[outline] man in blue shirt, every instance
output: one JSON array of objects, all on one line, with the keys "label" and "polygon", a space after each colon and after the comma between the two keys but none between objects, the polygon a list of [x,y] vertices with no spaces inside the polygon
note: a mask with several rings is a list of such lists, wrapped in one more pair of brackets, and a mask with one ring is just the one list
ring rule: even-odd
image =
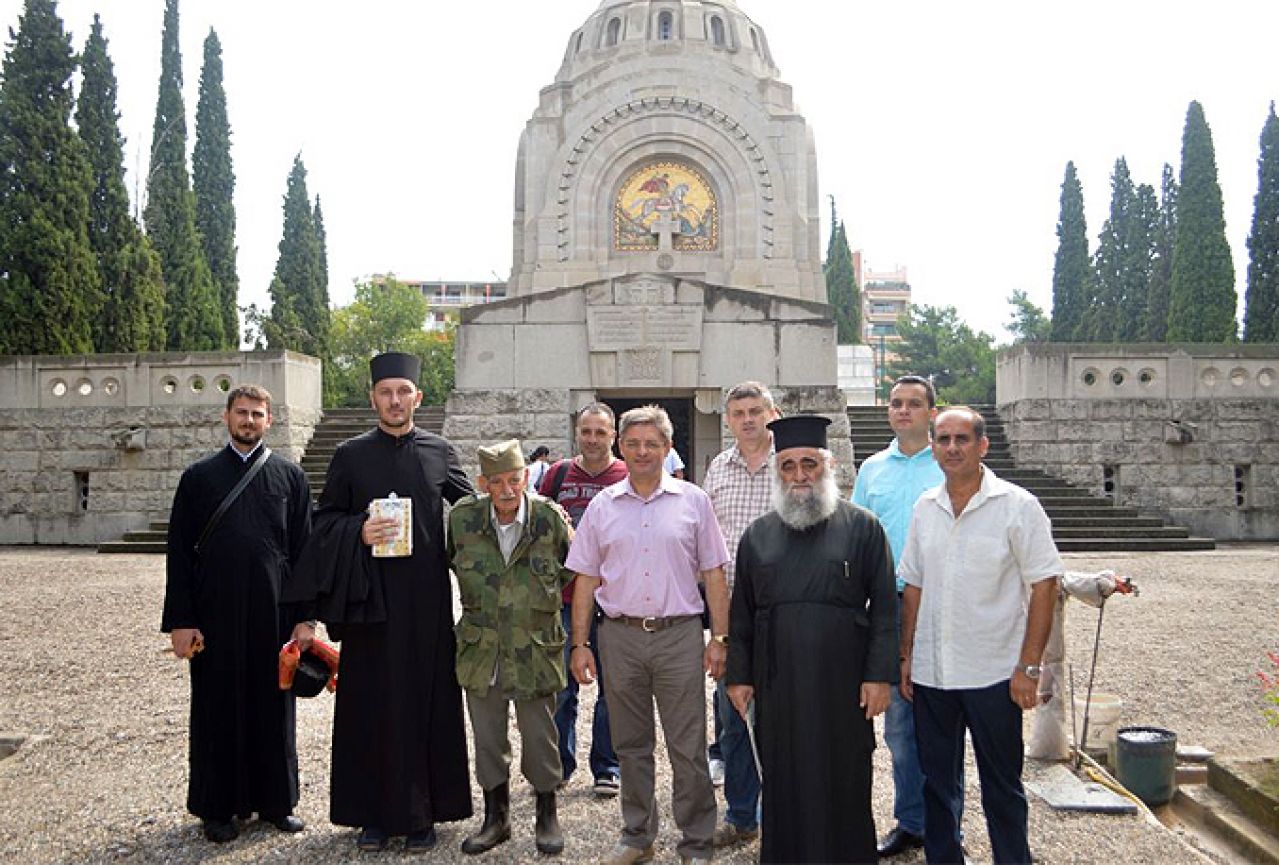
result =
[{"label": "man in blue shirt", "polygon": [[[896,437],[889,447],[865,459],[858,473],[851,501],[873,512],[879,519],[889,539],[895,565],[902,555],[916,499],[924,492],[943,483],[944,475],[931,453],[930,426],[936,412],[934,387],[926,378],[910,375],[898,378],[890,392],[888,419]],[[884,737],[891,753],[895,791],[894,814],[896,825],[879,844],[878,854],[886,858],[923,846],[924,819],[923,778],[916,747],[912,707],[895,688],[885,717]],[[897,590],[900,597],[905,584],[898,576]]]}]

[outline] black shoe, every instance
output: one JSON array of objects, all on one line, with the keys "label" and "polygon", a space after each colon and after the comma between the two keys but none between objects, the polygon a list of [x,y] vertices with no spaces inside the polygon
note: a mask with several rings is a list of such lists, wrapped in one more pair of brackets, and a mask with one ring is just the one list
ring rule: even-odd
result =
[{"label": "black shoe", "polygon": [[406,837],[405,848],[406,852],[417,853],[429,851],[436,846],[438,840],[434,825],[429,828],[412,832]]},{"label": "black shoe", "polygon": [[924,837],[905,830],[899,825],[889,832],[880,843],[877,852],[880,857],[892,857],[907,851],[924,847]]},{"label": "black shoe", "polygon": [[364,827],[361,832],[357,841],[357,846],[359,850],[367,852],[380,852],[385,850],[389,843],[389,837],[385,831],[375,827]]},{"label": "black shoe", "polygon": [[238,826],[231,820],[204,820],[203,825],[203,833],[206,839],[215,843],[225,843],[236,839],[239,834]]},{"label": "black shoe", "polygon": [[490,790],[484,791],[485,815],[481,828],[477,833],[464,839],[461,846],[462,852],[469,855],[476,855],[490,850],[509,839],[511,834],[509,815],[509,783],[504,783]]},{"label": "black shoe", "polygon": [[291,814],[287,814],[282,816],[276,817],[260,815],[262,820],[270,824],[281,832],[292,834],[300,832],[305,828],[305,823],[299,818]]}]

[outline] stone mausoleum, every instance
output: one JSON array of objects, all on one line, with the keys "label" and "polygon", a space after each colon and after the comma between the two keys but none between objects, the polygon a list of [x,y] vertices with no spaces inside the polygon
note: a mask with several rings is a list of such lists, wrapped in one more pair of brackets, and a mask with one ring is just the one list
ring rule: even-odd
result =
[{"label": "stone mausoleum", "polygon": [[696,480],[726,440],[721,415],[725,389],[747,378],[773,386],[786,412],[817,412],[830,416],[845,486],[851,484],[851,456],[843,395],[837,390],[836,336],[820,261],[820,206],[813,136],[773,61],[765,33],[731,0],[605,0],[569,38],[561,68],[541,96],[519,142],[514,198],[513,265],[506,300],[464,310],[458,334],[456,389],[448,402],[444,432],[472,462],[475,446],[509,436],[571,454],[573,411],[601,399],[619,411],[651,401],[667,407],[676,428],[676,446]]}]

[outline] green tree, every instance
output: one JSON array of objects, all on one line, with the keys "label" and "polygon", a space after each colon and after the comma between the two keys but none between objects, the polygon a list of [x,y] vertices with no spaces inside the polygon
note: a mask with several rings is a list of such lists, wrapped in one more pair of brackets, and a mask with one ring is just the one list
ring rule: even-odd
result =
[{"label": "green tree", "polygon": [[1126,301],[1128,254],[1127,245],[1135,199],[1135,192],[1130,173],[1124,157],[1116,160],[1111,179],[1111,200],[1109,216],[1103,225],[1093,263],[1094,267],[1084,308],[1082,328],[1075,338],[1092,342],[1111,342],[1118,338],[1120,311]]},{"label": "green tree", "polygon": [[428,302],[420,291],[392,279],[361,283],[356,286],[354,303],[334,310],[332,329],[332,361],[326,368],[326,376],[334,382],[330,399],[332,405],[367,405],[369,389],[368,362],[373,355],[387,351],[401,351],[416,354],[424,361],[420,382],[425,404],[442,405],[454,385],[454,329],[451,325],[442,332],[423,331],[429,308]]},{"label": "green tree", "polygon": [[192,166],[196,224],[215,289],[222,320],[225,348],[239,348],[238,287],[235,234],[236,218],[233,198],[235,182],[230,145],[231,130],[228,118],[223,78],[222,52],[216,32],[211,29],[205,41],[196,117],[196,136]]},{"label": "green tree", "polygon": [[831,235],[828,245],[828,255],[824,268],[829,303],[833,306],[837,328],[837,343],[842,344],[858,344],[862,342],[861,325],[861,297],[854,270],[852,256],[843,222],[837,221],[834,197],[831,201],[832,224]]},{"label": "green tree", "polygon": [[272,301],[272,325],[266,332],[272,348],[290,348],[325,360],[329,359],[330,312],[320,242],[306,185],[307,172],[299,154],[290,172],[283,204],[283,229],[276,269],[270,289]]},{"label": "green tree", "polygon": [[1272,101],[1261,135],[1258,168],[1258,189],[1254,202],[1254,214],[1248,244],[1250,259],[1245,303],[1244,340],[1250,342],[1279,342],[1279,121]]},{"label": "green tree", "polygon": [[167,293],[167,348],[181,350],[219,350],[225,343],[225,329],[216,290],[195,225],[195,204],[186,162],[186,129],[179,36],[178,0],[166,0],[162,41],[161,72],[153,132],[147,188],[147,201],[144,214],[147,231],[159,255]]},{"label": "green tree", "polygon": [[1172,167],[1165,163],[1162,173],[1160,196],[1152,234],[1152,257],[1146,302],[1143,317],[1141,339],[1152,342],[1165,342],[1167,335],[1168,312],[1171,284],[1173,250],[1175,242],[1178,187]]},{"label": "green tree", "polygon": [[993,337],[983,332],[975,332],[961,320],[954,306],[940,307],[912,305],[909,311],[898,318],[897,328],[902,340],[894,349],[899,359],[890,363],[888,373],[890,379],[911,373],[931,377],[941,402],[952,404],[965,403],[974,404],[993,403],[995,398],[995,354]]},{"label": "green tree", "polygon": [[1211,132],[1199,102],[1191,102],[1187,114],[1182,143],[1182,157],[1176,233],[1173,258],[1167,338],[1171,341],[1207,342],[1228,342],[1236,339],[1237,330],[1235,317],[1237,301],[1230,249],[1226,238],[1222,196],[1218,181]]},{"label": "green tree", "polygon": [[1044,342],[1051,338],[1051,322],[1042,309],[1032,302],[1024,290],[1015,289],[1007,300],[1012,308],[1011,317],[1005,327],[1013,335],[1013,345]]},{"label": "green tree", "polygon": [[90,201],[89,240],[97,261],[104,299],[101,313],[94,320],[94,347],[99,352],[163,351],[165,344],[164,314],[165,306],[164,288],[158,256],[129,213],[129,196],[124,182],[123,139],[118,129],[117,82],[100,19],[96,14],[81,58],[82,86],[76,109],[76,125],[87,150],[94,178]]},{"label": "green tree", "polygon": [[313,213],[316,235],[319,242],[322,282],[326,289],[329,285],[329,275],[328,258],[327,237],[319,195],[316,195]]},{"label": "green tree", "polygon": [[1159,219],[1159,204],[1152,185],[1140,184],[1136,187],[1127,225],[1123,268],[1122,301],[1117,310],[1117,320],[1114,339],[1120,343],[1142,340],[1155,258],[1155,245]]},{"label": "green tree", "polygon": [[1066,342],[1083,338],[1085,302],[1091,291],[1089,286],[1090,274],[1088,246],[1082,187],[1072,160],[1067,165],[1061,190],[1059,219],[1056,231],[1059,242],[1054,261],[1052,307],[1052,340]]},{"label": "green tree", "polygon": [[0,354],[63,354],[93,352],[93,323],[102,305],[99,273],[89,240],[90,194],[94,180],[84,142],[70,126],[73,103],[71,79],[77,61],[53,0],[28,0],[4,58],[0,88]]}]

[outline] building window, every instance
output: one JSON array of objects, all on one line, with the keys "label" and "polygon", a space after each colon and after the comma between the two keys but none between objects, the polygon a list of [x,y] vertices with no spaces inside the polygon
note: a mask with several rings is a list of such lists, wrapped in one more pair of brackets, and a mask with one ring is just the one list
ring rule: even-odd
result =
[{"label": "building window", "polygon": [[582,49],[584,34],[583,32],[579,32],[576,39],[575,49],[575,53],[580,53]]},{"label": "building window", "polygon": [[712,41],[715,47],[725,47],[726,44],[725,31],[723,20],[718,16],[713,16],[710,21]]},{"label": "building window", "polygon": [[673,16],[671,12],[667,11],[662,11],[658,17],[658,39],[662,41],[670,41],[673,37]]},{"label": "building window", "polygon": [[760,47],[759,38],[757,32],[754,28],[750,28],[750,33],[752,45],[756,53],[760,53]]},{"label": "building window", "polygon": [[619,42],[621,26],[621,18],[612,18],[607,25],[606,31],[605,46],[610,47],[616,46]]}]

